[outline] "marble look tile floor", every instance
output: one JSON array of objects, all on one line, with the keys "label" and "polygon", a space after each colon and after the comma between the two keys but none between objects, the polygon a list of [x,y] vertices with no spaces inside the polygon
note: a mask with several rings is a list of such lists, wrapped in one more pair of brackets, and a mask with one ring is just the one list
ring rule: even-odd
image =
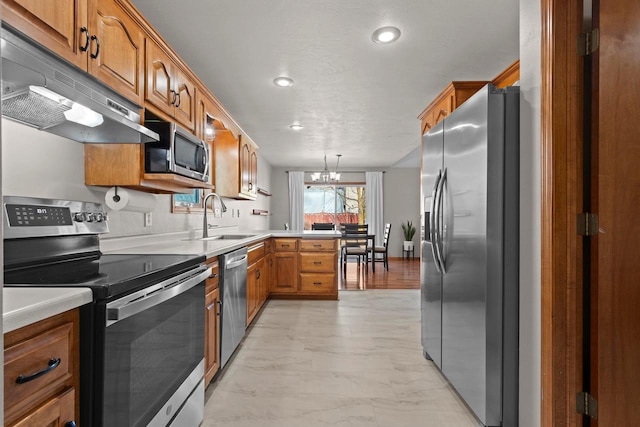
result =
[{"label": "marble look tile floor", "polygon": [[244,340],[225,370],[207,389],[204,427],[306,427],[327,426],[414,427],[476,427],[480,425],[432,363],[423,358],[420,342],[420,321],[419,290],[370,290],[366,291],[341,291],[339,301],[294,301],[270,300],[247,333]]}]

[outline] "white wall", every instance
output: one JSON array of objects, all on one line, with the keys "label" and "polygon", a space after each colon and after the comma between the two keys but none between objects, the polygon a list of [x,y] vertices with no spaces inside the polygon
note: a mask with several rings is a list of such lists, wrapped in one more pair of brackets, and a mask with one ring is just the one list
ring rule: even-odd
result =
[{"label": "white wall", "polygon": [[411,220],[417,231],[414,237],[415,256],[419,257],[420,237],[420,168],[393,168],[387,170],[384,176],[384,222],[392,223],[389,246],[389,257],[398,257],[402,256],[402,248],[404,239],[401,227],[401,223]]},{"label": "white wall", "polygon": [[521,120],[520,223],[520,382],[519,411],[520,427],[536,427],[540,425],[541,391],[540,377],[541,373],[541,297],[540,194],[540,99],[541,77],[540,67],[541,37],[540,0],[520,0],[520,7]]},{"label": "white wall", "polygon": [[[105,188],[84,186],[84,145],[79,143],[31,128],[2,118],[2,135],[4,154],[2,160],[3,194],[36,197],[104,202]],[[157,203],[152,215],[152,227],[144,227],[144,217],[142,213],[115,211],[109,212],[109,222],[110,232],[103,237],[111,238],[115,237],[185,231],[194,228],[202,229],[202,214],[171,214],[171,197],[167,195],[157,195]],[[270,210],[271,198],[259,195],[256,201],[241,201],[225,199],[225,203],[230,210],[220,218],[210,218],[209,223],[225,226],[238,226],[249,229],[269,229],[269,217],[263,216],[251,215],[253,209]],[[269,189],[271,185],[271,166],[259,155],[258,164],[258,186]],[[231,209],[240,209],[240,217],[232,217]]]}]

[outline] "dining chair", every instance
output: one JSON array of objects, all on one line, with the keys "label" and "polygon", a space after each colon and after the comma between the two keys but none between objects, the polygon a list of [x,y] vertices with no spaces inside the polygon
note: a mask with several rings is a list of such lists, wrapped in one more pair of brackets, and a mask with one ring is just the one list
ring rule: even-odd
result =
[{"label": "dining chair", "polygon": [[312,226],[312,230],[335,230],[335,224],[331,223],[313,223]]},{"label": "dining chair", "polygon": [[343,267],[343,274],[346,274],[346,268],[348,257],[353,256],[357,257],[358,269],[360,268],[361,263],[365,264],[365,268],[368,272],[368,256],[369,252],[368,241],[368,224],[341,224],[340,229],[342,235],[341,260]]},{"label": "dining chair", "polygon": [[[386,223],[384,230],[384,237],[382,246],[375,246],[372,248],[370,248],[371,258],[371,262],[383,262],[384,267],[388,272],[388,244],[390,233],[391,227],[391,223]],[[376,257],[377,254],[382,254],[384,256],[382,258]]]}]

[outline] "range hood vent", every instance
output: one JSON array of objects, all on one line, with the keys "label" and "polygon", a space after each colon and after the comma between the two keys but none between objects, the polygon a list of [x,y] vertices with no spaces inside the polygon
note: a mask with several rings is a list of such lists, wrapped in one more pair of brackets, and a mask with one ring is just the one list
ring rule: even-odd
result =
[{"label": "range hood vent", "polygon": [[9,119],[83,143],[139,143],[154,142],[160,140],[158,134],[140,125],[140,107],[121,96],[86,73],[73,66],[11,29],[3,23],[1,32],[2,54],[2,115]]}]

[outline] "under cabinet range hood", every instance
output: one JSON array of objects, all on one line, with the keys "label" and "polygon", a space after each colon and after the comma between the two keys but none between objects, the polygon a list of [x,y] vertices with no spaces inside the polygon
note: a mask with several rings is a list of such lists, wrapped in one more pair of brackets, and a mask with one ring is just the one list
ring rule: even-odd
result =
[{"label": "under cabinet range hood", "polygon": [[154,142],[160,140],[158,134],[140,125],[140,107],[108,88],[85,72],[73,66],[11,29],[3,23],[1,31],[2,71],[2,115],[7,118],[29,126],[83,143],[139,143]]}]

